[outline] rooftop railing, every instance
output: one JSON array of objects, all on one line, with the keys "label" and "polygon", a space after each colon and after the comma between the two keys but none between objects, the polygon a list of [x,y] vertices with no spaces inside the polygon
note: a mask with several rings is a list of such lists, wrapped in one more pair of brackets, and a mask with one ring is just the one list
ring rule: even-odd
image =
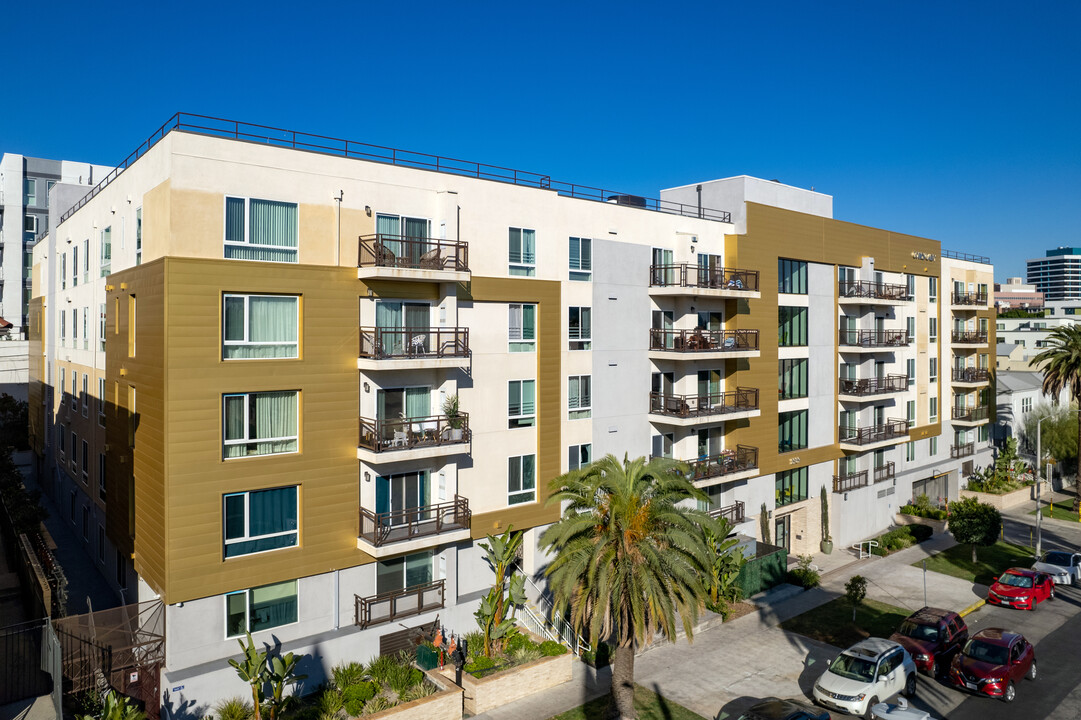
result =
[{"label": "rooftop railing", "polygon": [[650,329],[650,350],[668,350],[676,352],[694,352],[753,351],[759,349],[759,330],[672,330]]},{"label": "rooftop railing", "polygon": [[759,288],[759,271],[716,267],[706,267],[687,263],[650,265],[650,287],[683,287],[703,289],[746,291],[756,292]]},{"label": "rooftop railing", "polygon": [[991,261],[989,257],[953,251],[947,250],[941,250],[941,255],[942,257],[985,264],[991,264]]}]

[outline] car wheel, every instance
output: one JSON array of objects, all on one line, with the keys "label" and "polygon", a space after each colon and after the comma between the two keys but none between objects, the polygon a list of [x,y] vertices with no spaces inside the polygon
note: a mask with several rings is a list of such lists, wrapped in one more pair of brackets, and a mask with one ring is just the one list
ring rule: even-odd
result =
[{"label": "car wheel", "polygon": [[1026,675],[1027,679],[1031,680],[1035,680],[1037,675],[1037,665],[1035,659],[1033,659],[1029,670]]},{"label": "car wheel", "polygon": [[928,676],[934,679],[938,677],[938,667],[935,659],[932,659],[930,665],[928,669]]},{"label": "car wheel", "polygon": [[877,697],[872,697],[868,702],[863,717],[867,720],[874,720],[874,715],[872,709],[874,705],[878,704],[879,701]]},{"label": "car wheel", "polygon": [[1014,685],[1012,681],[1010,681],[1006,688],[1004,694],[1003,692],[1002,700],[1007,703],[1011,703],[1015,699],[1016,693]]},{"label": "car wheel", "polygon": [[903,694],[909,698],[914,697],[916,690],[917,679],[915,673],[914,673],[907,676],[906,682],[904,687]]},{"label": "car wheel", "polygon": [[1050,591],[1048,599],[1052,600],[1055,599],[1055,590],[1053,585],[1050,589]]}]

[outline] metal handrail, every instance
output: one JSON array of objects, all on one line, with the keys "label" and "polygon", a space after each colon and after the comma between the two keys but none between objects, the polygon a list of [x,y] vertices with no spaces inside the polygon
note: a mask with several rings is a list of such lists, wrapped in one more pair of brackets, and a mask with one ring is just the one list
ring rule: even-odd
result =
[{"label": "metal handrail", "polygon": [[953,251],[943,249],[940,252],[942,257],[985,264],[991,264],[990,258],[986,256],[981,256],[972,254]]},{"label": "metal handrail", "polygon": [[688,263],[650,265],[649,283],[651,287],[683,287],[754,292],[759,290],[759,271],[717,267],[706,267]]},{"label": "metal handrail", "polygon": [[961,382],[976,383],[989,381],[990,377],[990,373],[988,369],[982,368],[954,368],[952,372],[952,382]]},{"label": "metal handrail", "polygon": [[904,436],[908,434],[908,425],[906,420],[896,419],[889,419],[883,424],[862,427],[839,425],[839,442],[846,443],[864,445]]},{"label": "metal handrail", "polygon": [[[359,446],[378,452],[409,449],[449,444],[468,443],[471,439],[468,413],[463,412],[453,419],[446,416],[433,416],[418,418],[405,418],[393,420],[360,418]],[[459,424],[460,428],[454,428],[451,424]]]},{"label": "metal handrail", "polygon": [[833,476],[833,485],[835,493],[841,493],[867,486],[868,484],[868,472],[864,470],[853,473]]},{"label": "metal handrail", "polygon": [[[439,579],[430,582],[370,596],[364,597],[355,595],[354,618],[355,624],[363,629],[371,626],[393,621],[403,617],[415,616],[445,606],[445,579]],[[387,616],[373,618],[373,607],[385,603],[389,604]],[[398,610],[398,601],[409,599],[416,597],[416,606]],[[438,602],[425,602],[425,595],[438,590],[439,596]]]},{"label": "metal handrail", "polygon": [[[555,638],[546,632],[546,636],[562,643],[578,655],[591,650],[591,643],[575,631],[574,627],[545,599],[547,593],[533,582],[528,573],[521,572],[527,584],[536,592],[536,603],[546,619],[537,619],[534,613],[529,613],[535,620],[539,620],[546,625],[550,625],[554,632]],[[529,609],[523,605],[523,609]]]},{"label": "metal handrail", "polygon": [[386,267],[440,271],[468,272],[468,244],[463,241],[442,240],[422,237],[378,233],[359,237],[358,254],[358,267]]},{"label": "metal handrail", "polygon": [[970,442],[964,444],[951,446],[951,458],[962,458],[975,454],[975,442]]},{"label": "metal handrail", "polygon": [[903,391],[908,387],[908,376],[892,374],[882,378],[865,378],[861,379],[839,378],[839,394],[860,396]]},{"label": "metal handrail", "polygon": [[988,333],[981,331],[954,331],[950,340],[954,343],[961,343],[984,344],[988,343]]},{"label": "metal handrail", "polygon": [[874,483],[878,483],[890,480],[895,477],[895,466],[893,461],[889,461],[882,465],[874,468],[873,472],[874,478]]},{"label": "metal handrail", "polygon": [[844,346],[879,347],[900,347],[910,345],[906,330],[853,330],[841,328],[839,332],[839,343]]},{"label": "metal handrail", "polygon": [[759,349],[759,330],[705,330],[700,328],[692,330],[684,329],[676,330],[650,329],[649,346],[651,350],[660,350],[680,352],[716,352],[751,351]]},{"label": "metal handrail", "polygon": [[445,358],[449,357],[462,358],[469,358],[469,329],[464,327],[423,327],[385,328],[368,326],[360,328],[360,338],[359,357],[375,359],[394,359]]},{"label": "metal handrail", "polygon": [[953,420],[970,421],[986,420],[989,416],[989,405],[981,405],[979,406],[953,406],[951,416]]},{"label": "metal handrail", "polygon": [[650,392],[650,413],[682,417],[697,417],[755,410],[759,408],[759,391],[755,388],[738,388],[732,391],[713,393],[706,395],[667,395],[655,392]]},{"label": "metal handrail", "polygon": [[515,609],[515,617],[525,625],[528,629],[537,634],[542,636],[548,640],[562,643],[562,639],[556,634],[549,630],[545,623],[533,613],[531,609],[527,605],[522,605],[520,609],[525,613],[519,617]]},{"label": "metal handrail", "polygon": [[966,292],[960,293],[954,292],[952,295],[952,305],[988,305],[988,297],[987,293],[973,292]]},{"label": "metal handrail", "polygon": [[753,469],[758,467],[758,447],[738,445],[735,450],[725,450],[718,454],[700,458],[696,460],[687,462],[690,468],[692,481],[721,476]]},{"label": "metal handrail", "polygon": [[906,301],[908,297],[908,290],[906,285],[882,283],[866,281],[839,281],[839,295],[841,299],[852,298],[879,299],[897,301]]},{"label": "metal handrail", "polygon": [[[851,546],[853,548],[859,550],[859,561],[872,556],[871,547],[879,547],[879,543],[874,540],[865,540]],[[867,550],[865,554],[862,546],[867,545]]]},{"label": "metal handrail", "polygon": [[722,518],[735,525],[745,522],[746,518],[745,511],[745,503],[742,501],[735,501],[735,503],[730,505],[720,507],[709,511],[710,517],[714,519]]},{"label": "metal handrail", "polygon": [[376,547],[395,542],[439,534],[447,530],[466,529],[470,528],[471,512],[467,498],[455,494],[453,500],[414,508],[377,513],[361,507],[359,511],[360,515],[360,536],[367,540]]},{"label": "metal handrail", "polygon": [[169,119],[88,193],[60,217],[59,226],[173,130],[226,138],[349,158],[550,190],[562,196],[617,204],[629,207],[728,223],[732,221],[730,212],[665,200],[640,197],[594,187],[553,180],[547,175],[475,162],[330,137],[203,115],[178,112]]}]

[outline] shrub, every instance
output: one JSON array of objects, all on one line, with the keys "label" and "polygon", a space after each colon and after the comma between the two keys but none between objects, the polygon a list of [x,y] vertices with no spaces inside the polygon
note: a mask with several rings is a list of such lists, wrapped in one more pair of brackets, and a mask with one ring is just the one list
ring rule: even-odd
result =
[{"label": "shrub", "polygon": [[411,688],[399,698],[401,702],[408,702],[435,694],[438,690],[435,685],[430,682],[424,681]]},{"label": "shrub", "polygon": [[562,644],[558,642],[550,640],[548,640],[541,643],[539,647],[541,653],[545,656],[559,656],[567,653],[568,649]]},{"label": "shrub", "polygon": [[315,706],[321,715],[333,715],[343,708],[344,704],[341,692],[333,688],[327,688],[321,693],[316,701]]},{"label": "shrub", "polygon": [[349,686],[343,690],[342,695],[346,712],[351,716],[358,716],[363,712],[365,704],[376,695],[378,689],[374,683],[370,682],[362,682],[357,684]]},{"label": "shrub", "polygon": [[812,556],[808,555],[799,555],[797,563],[797,568],[788,572],[787,576],[788,580],[791,584],[798,585],[806,589],[817,587],[820,583],[820,576],[817,570],[812,568]]},{"label": "shrub", "polygon": [[386,684],[397,693],[401,695],[422,682],[424,678],[423,672],[412,666],[398,664],[388,674],[386,680]]},{"label": "shrub", "polygon": [[520,647],[509,653],[510,659],[515,665],[519,665],[535,661],[543,657],[543,654],[538,645],[532,643],[528,646]]},{"label": "shrub", "polygon": [[535,643],[531,640],[529,636],[523,633],[518,633],[507,640],[504,647],[505,651],[510,654],[523,649],[537,647]]},{"label": "shrub", "polygon": [[615,646],[601,641],[597,646],[583,652],[582,659],[588,664],[599,669],[610,665],[614,652]]},{"label": "shrub", "polygon": [[911,546],[929,539],[933,534],[933,529],[929,526],[920,523],[896,528],[876,538],[879,547],[871,547],[871,553],[880,556],[885,556],[891,553]]},{"label": "shrub", "polygon": [[394,705],[385,695],[378,695],[367,703],[364,710],[365,714],[373,714],[388,709]]},{"label": "shrub", "polygon": [[221,701],[214,706],[215,716],[218,720],[248,720],[254,716],[254,711],[252,703],[239,696],[235,696]]},{"label": "shrub", "polygon": [[353,662],[338,664],[332,668],[333,685],[340,690],[359,683],[365,679],[366,671],[363,663]]},{"label": "shrub", "polygon": [[475,675],[479,672],[493,668],[495,666],[495,662],[490,658],[482,655],[475,656],[474,662],[465,665],[464,670],[470,674]]},{"label": "shrub", "polygon": [[369,664],[367,668],[368,677],[380,684],[387,682],[389,676],[399,664],[399,660],[396,657],[388,655],[385,655],[374,658]]}]

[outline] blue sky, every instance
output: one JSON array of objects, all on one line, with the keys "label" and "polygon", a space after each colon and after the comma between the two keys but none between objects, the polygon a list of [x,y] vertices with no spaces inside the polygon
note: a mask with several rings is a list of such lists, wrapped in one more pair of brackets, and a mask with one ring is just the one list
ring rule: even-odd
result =
[{"label": "blue sky", "polygon": [[754,175],[832,194],[836,218],[941,240],[947,249],[991,255],[998,279],[1024,272],[1023,260],[1059,245],[1081,245],[1081,8],[1074,0],[1037,2],[845,2],[487,3],[286,3],[282,2],[80,3],[10,3],[0,30],[0,52],[8,69],[0,114],[0,151],[115,165],[178,109],[540,172],[563,180],[655,197],[660,188],[738,174]]}]

